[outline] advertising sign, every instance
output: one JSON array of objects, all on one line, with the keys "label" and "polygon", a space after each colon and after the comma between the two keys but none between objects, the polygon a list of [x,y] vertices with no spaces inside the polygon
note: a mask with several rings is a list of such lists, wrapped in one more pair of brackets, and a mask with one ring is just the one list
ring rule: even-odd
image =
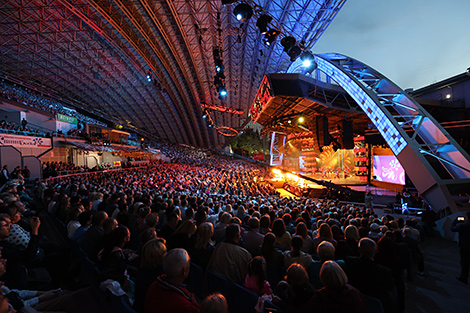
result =
[{"label": "advertising sign", "polygon": [[38,137],[28,136],[13,135],[7,134],[0,134],[0,145],[18,147],[23,148],[21,147],[36,148],[51,148],[51,139],[49,138]]},{"label": "advertising sign", "polygon": [[59,121],[66,122],[72,124],[77,124],[77,119],[75,117],[71,117],[63,114],[57,114],[57,120]]}]

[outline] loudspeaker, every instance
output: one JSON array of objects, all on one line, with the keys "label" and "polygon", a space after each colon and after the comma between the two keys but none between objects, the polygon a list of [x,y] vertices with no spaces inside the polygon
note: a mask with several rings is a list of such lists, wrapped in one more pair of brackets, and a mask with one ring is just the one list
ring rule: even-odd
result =
[{"label": "loudspeaker", "polygon": [[354,147],[353,134],[353,127],[352,120],[343,120],[342,144],[344,149],[353,149]]},{"label": "loudspeaker", "polygon": [[328,127],[328,119],[327,117],[323,117],[321,118],[317,118],[316,121],[316,129],[317,139],[319,147],[328,146],[330,145],[330,137]]}]

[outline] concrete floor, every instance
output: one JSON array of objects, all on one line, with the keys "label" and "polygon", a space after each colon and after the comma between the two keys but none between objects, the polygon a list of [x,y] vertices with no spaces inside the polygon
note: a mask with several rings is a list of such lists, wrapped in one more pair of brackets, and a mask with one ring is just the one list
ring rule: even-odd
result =
[{"label": "concrete floor", "polygon": [[421,247],[424,253],[425,271],[428,275],[428,277],[414,276],[413,282],[407,282],[406,301],[405,312],[414,313],[432,313],[436,312],[463,313],[470,312],[470,286],[462,283],[456,279],[460,272],[460,263],[459,252],[457,243],[437,237],[425,237],[425,240]]}]

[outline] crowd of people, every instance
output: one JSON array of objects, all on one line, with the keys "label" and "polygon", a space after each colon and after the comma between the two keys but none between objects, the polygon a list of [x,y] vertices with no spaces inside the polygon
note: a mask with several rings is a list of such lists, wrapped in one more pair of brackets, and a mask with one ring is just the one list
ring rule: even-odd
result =
[{"label": "crowd of people", "polygon": [[[104,172],[92,172],[74,176],[59,176],[36,182],[32,195],[25,190],[21,176],[7,181],[0,192],[0,241],[2,260],[7,260],[7,269],[0,267],[0,278],[5,284],[1,291],[15,307],[31,306],[38,310],[55,310],[58,304],[50,298],[70,297],[57,288],[69,287],[66,282],[74,279],[75,271],[68,266],[73,258],[50,241],[40,239],[42,221],[37,216],[62,222],[68,244],[77,247],[97,266],[99,281],[115,281],[134,301],[134,309],[138,312],[167,312],[227,312],[227,302],[222,294],[211,295],[203,301],[194,297],[195,290],[188,290],[183,284],[189,274],[191,262],[243,286],[264,299],[270,300],[286,312],[333,312],[365,312],[365,296],[371,296],[382,302],[386,312],[403,312],[405,308],[406,280],[413,280],[414,275],[425,275],[423,257],[419,247],[421,230],[416,220],[396,219],[389,215],[380,218],[369,208],[345,205],[329,199],[281,198],[274,187],[258,178],[268,175],[266,169],[203,149],[168,144],[159,148],[171,153],[172,162],[167,164],[154,163],[144,167]],[[43,282],[50,290],[18,294],[13,300],[11,290],[27,290],[32,287],[29,274],[43,268]],[[207,311],[215,306],[220,310]]]},{"label": "crowd of people", "polygon": [[27,124],[18,125],[15,123],[11,121],[2,120],[1,122],[0,120],[0,132],[3,133],[31,136],[36,136],[45,137],[46,133],[39,131],[40,130],[30,128],[25,125]]},{"label": "crowd of people", "polygon": [[43,111],[55,114],[59,113],[74,117],[83,122],[96,125],[107,126],[106,124],[97,120],[82,114],[72,109],[66,107],[60,103],[57,102],[37,93],[22,87],[10,84],[4,81],[0,81],[0,95],[6,98]]}]

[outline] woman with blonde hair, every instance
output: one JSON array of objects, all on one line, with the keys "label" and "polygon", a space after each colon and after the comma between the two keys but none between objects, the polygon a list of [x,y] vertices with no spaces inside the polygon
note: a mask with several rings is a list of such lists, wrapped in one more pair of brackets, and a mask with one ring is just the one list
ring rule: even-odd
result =
[{"label": "woman with blonde hair", "polygon": [[165,245],[166,241],[162,238],[157,238],[147,242],[143,247],[140,257],[140,266],[137,272],[135,283],[135,296],[134,309],[139,312],[143,312],[145,300],[145,296],[148,288],[155,279],[163,273],[163,262],[167,249]]},{"label": "woman with blonde hair", "polygon": [[193,220],[188,219],[182,222],[180,226],[176,229],[175,233],[169,238],[168,237],[167,246],[168,250],[171,250],[175,248],[180,248],[185,249],[189,254],[193,247],[192,240],[195,239],[191,237],[196,233],[197,227]]},{"label": "woman with blonde hair", "polygon": [[329,312],[342,313],[365,313],[366,311],[365,303],[360,291],[348,284],[348,278],[340,266],[335,261],[326,261],[322,266],[320,273],[320,279],[325,287],[316,291],[311,299],[304,308],[304,312],[313,312],[325,313]]},{"label": "woman with blonde hair", "polygon": [[197,231],[195,243],[194,248],[190,251],[190,255],[193,262],[203,268],[206,268],[215,246],[213,240],[212,242],[212,237],[214,233],[214,229],[212,223],[206,222],[200,224]]},{"label": "woman with blonde hair", "polygon": [[337,246],[335,259],[339,260],[344,260],[348,256],[359,256],[359,247],[358,249],[359,234],[357,229],[355,225],[350,225],[346,227],[344,234],[345,234],[345,240],[339,241]]}]

